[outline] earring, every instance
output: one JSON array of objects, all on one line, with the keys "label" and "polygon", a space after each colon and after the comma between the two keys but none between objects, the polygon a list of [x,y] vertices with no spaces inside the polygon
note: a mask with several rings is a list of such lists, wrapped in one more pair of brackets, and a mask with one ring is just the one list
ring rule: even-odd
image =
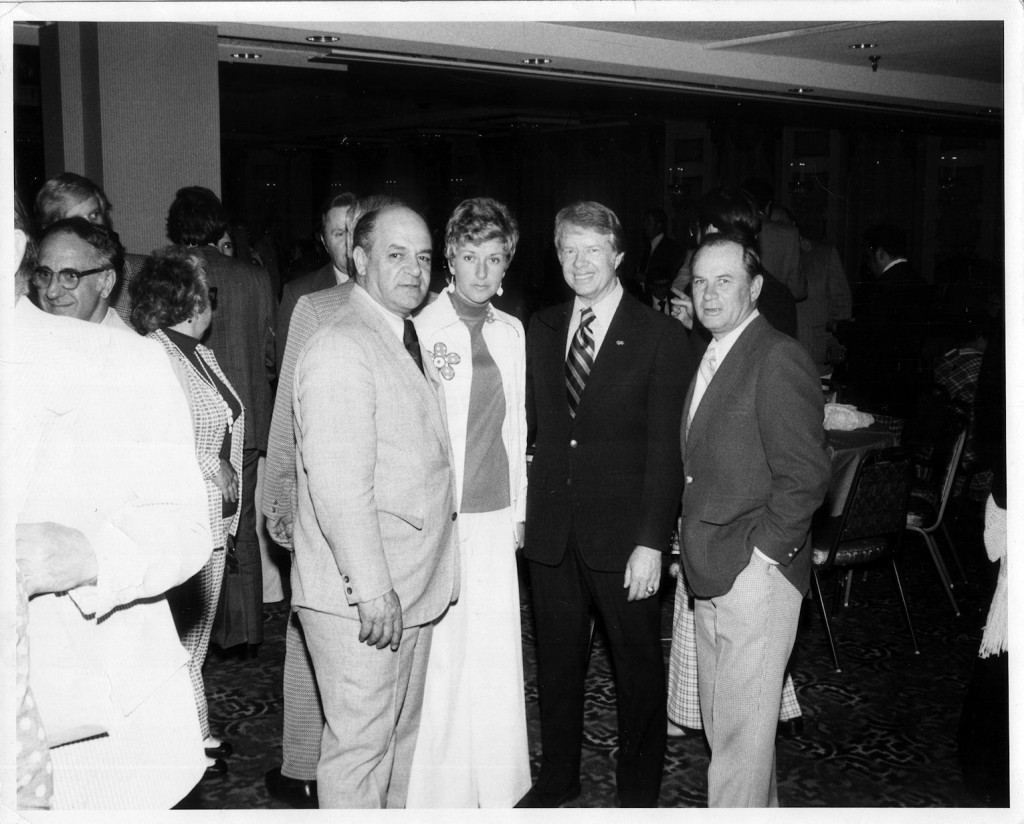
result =
[{"label": "earring", "polygon": [[499,282],[499,286],[496,291],[496,295],[499,296],[499,297],[503,295],[503,288]]},{"label": "earring", "polygon": [[456,287],[455,283],[454,278],[450,279],[446,290],[450,293],[454,293],[456,291]]}]

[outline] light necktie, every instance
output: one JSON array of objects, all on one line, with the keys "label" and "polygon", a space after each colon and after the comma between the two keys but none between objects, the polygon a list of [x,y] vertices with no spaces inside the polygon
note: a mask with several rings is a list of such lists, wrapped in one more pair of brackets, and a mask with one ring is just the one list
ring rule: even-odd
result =
[{"label": "light necktie", "polygon": [[688,427],[703,396],[714,375],[717,368],[717,354],[716,341],[712,340],[708,345],[699,365],[698,374],[689,410],[687,425]]},{"label": "light necktie", "polygon": [[595,353],[594,338],[589,326],[596,316],[591,308],[585,306],[581,311],[580,323],[573,338],[566,362],[566,388],[570,414],[574,419],[587,378],[594,362]]},{"label": "light necktie", "polygon": [[416,364],[420,372],[424,374],[424,370],[418,336],[413,323],[410,318],[405,318],[403,326],[403,342],[404,346],[411,356]]}]

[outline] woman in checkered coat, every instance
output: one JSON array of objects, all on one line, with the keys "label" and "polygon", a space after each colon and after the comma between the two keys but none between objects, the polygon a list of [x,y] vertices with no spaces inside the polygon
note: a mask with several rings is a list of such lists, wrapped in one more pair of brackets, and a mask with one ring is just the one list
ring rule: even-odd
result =
[{"label": "woman in checkered coat", "polygon": [[181,249],[171,247],[149,258],[131,287],[132,321],[136,329],[163,346],[189,402],[199,465],[206,483],[213,548],[211,558],[197,575],[168,594],[183,645],[192,657],[189,665],[210,774],[227,772],[223,758],[231,754],[231,744],[212,738],[202,673],[223,580],[228,539],[237,529],[240,509],[244,412],[240,399],[221,370],[212,351],[199,342],[210,326],[216,305],[216,290],[208,287],[202,260]]}]

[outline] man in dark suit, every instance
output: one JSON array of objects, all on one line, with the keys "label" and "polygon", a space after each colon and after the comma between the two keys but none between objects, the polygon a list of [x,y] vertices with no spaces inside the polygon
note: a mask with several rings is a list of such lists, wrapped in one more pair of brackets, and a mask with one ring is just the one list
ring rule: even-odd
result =
[{"label": "man in dark suit", "polygon": [[324,266],[288,282],[284,285],[278,312],[277,331],[277,371],[280,375],[291,316],[298,300],[303,296],[347,282],[350,278],[348,267],[348,241],[347,224],[349,213],[356,202],[356,196],[350,192],[332,194],[327,197],[321,210],[321,226],[317,234],[330,258]]},{"label": "man in dark suit", "polygon": [[846,335],[847,361],[840,380],[844,386],[843,398],[869,412],[906,418],[913,417],[927,364],[926,343],[933,311],[934,293],[907,260],[908,248],[905,230],[890,223],[869,227],[864,236],[868,265],[874,279],[864,284],[855,295],[852,334]]},{"label": "man in dark suit", "polygon": [[564,277],[576,299],[535,314],[527,336],[527,413],[536,446],[531,472],[524,553],[529,562],[536,625],[542,754],[540,775],[518,807],[557,807],[578,797],[583,721],[584,681],[588,657],[592,611],[601,617],[611,646],[619,707],[618,797],[622,806],[657,806],[666,737],[665,678],[660,638],[658,597],[663,552],[668,548],[682,483],[678,430],[685,388],[694,367],[681,327],[624,293],[615,273],[623,257],[623,231],[615,214],[602,204],[581,201],[560,211],[555,220],[555,242]]},{"label": "man in dark suit", "polygon": [[201,187],[185,187],[178,191],[167,215],[167,237],[174,243],[188,247],[203,260],[210,288],[217,288],[217,306],[205,344],[214,352],[221,367],[243,402],[246,413],[243,453],[243,475],[241,511],[235,546],[246,599],[245,621],[248,646],[253,650],[263,639],[262,605],[263,597],[261,557],[256,532],[255,491],[259,454],[266,451],[273,399],[271,386],[275,375],[275,326],[276,307],[266,270],[220,253],[215,246],[227,229],[227,216],[220,201],[211,190]]},{"label": "man in dark suit", "polygon": [[777,806],[774,744],[785,670],[795,639],[802,600],[808,588],[811,563],[809,537],[811,517],[826,495],[831,465],[824,449],[823,406],[819,380],[811,359],[798,342],[772,328],[756,310],[762,279],[754,248],[721,234],[707,237],[694,255],[693,298],[696,315],[713,336],[686,398],[681,437],[686,478],[682,502],[681,554],[687,581],[694,594],[701,714],[712,754],[708,777],[709,806]]},{"label": "man in dark suit", "polygon": [[643,285],[643,296],[647,302],[658,308],[667,300],[670,286],[685,257],[685,251],[681,245],[667,235],[667,215],[663,209],[653,208],[646,211],[644,216],[643,229],[645,244],[637,271],[637,280]]}]

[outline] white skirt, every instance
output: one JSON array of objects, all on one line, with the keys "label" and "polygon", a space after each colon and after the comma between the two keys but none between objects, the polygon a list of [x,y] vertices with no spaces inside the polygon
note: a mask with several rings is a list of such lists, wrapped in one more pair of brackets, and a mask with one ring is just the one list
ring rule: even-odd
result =
[{"label": "white skirt", "polygon": [[458,521],[461,557],[462,583],[459,600],[435,623],[425,683],[421,723],[411,772],[407,808],[512,808],[531,786],[526,723],[519,594],[511,509],[486,513],[460,513]]}]

